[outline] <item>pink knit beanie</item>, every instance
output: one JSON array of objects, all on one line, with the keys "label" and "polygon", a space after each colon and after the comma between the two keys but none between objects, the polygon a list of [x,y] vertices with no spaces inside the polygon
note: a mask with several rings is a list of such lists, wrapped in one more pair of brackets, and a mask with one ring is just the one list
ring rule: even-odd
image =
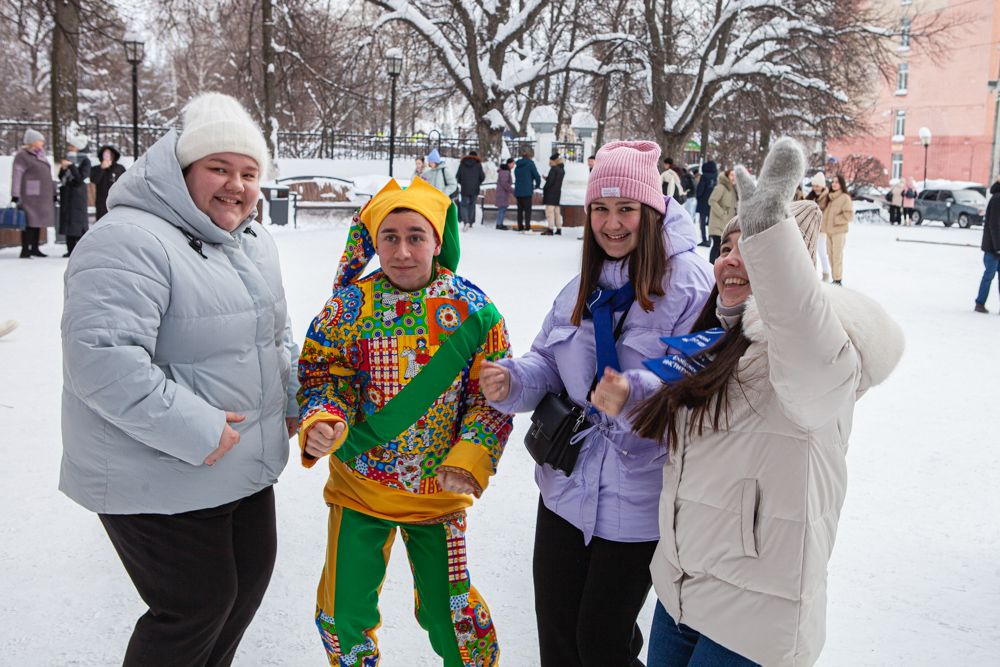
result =
[{"label": "pink knit beanie", "polygon": [[606,144],[597,152],[595,164],[589,179],[584,203],[587,208],[593,200],[601,198],[618,198],[635,200],[647,205],[663,214],[666,210],[666,205],[660,184],[661,180],[657,167],[661,149],[655,142],[645,141],[617,141]]}]

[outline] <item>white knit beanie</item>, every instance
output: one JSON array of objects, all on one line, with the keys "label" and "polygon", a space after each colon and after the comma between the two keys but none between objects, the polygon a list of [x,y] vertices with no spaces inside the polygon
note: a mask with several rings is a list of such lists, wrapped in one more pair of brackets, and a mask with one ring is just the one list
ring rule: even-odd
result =
[{"label": "white knit beanie", "polygon": [[182,169],[210,154],[229,152],[247,156],[255,160],[259,167],[261,178],[265,178],[270,169],[267,146],[261,130],[240,103],[233,97],[218,93],[204,93],[192,99],[184,108],[182,119],[183,129],[176,145],[176,154]]}]

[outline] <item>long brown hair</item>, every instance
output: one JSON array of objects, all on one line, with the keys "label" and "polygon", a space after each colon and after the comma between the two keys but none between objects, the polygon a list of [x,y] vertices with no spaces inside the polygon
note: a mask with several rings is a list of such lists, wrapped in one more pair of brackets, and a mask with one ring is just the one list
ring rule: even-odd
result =
[{"label": "long brown hair", "polygon": [[[668,438],[671,451],[676,449],[679,433],[677,426],[679,413],[682,408],[691,410],[687,426],[687,435],[702,434],[707,423],[715,430],[720,429],[729,407],[727,386],[736,373],[737,364],[751,343],[742,332],[742,320],[730,329],[710,348],[697,357],[712,355],[714,359],[702,371],[669,385],[665,385],[652,396],[632,410],[633,429],[638,435],[664,443]],[[722,326],[715,310],[719,287],[715,286],[691,330],[698,331]]]},{"label": "long brown hair", "polygon": [[[637,246],[628,256],[629,278],[635,290],[636,300],[647,313],[655,308],[651,297],[665,295],[662,284],[668,268],[667,250],[662,231],[664,215],[645,204],[640,204],[640,220]],[[604,261],[613,260],[597,243],[591,227],[591,212],[588,206],[584,228],[582,262],[578,295],[571,319],[572,324],[579,327],[586,307],[586,300],[598,286],[598,281]]]}]

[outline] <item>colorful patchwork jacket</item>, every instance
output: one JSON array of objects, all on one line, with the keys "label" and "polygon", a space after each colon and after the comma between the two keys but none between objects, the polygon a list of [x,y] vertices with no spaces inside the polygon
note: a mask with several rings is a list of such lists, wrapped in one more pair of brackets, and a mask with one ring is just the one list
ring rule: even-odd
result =
[{"label": "colorful patchwork jacket", "polygon": [[[345,422],[349,429],[380,410],[413,378],[468,316],[490,303],[480,288],[438,265],[434,279],[422,290],[407,293],[394,287],[381,270],[337,288],[309,329],[299,363],[300,443],[303,447],[310,428],[320,421]],[[479,367],[483,358],[492,361],[510,356],[508,334],[502,318],[488,333],[485,342],[445,392],[436,398],[423,417],[396,438],[344,461],[330,455],[330,476],[324,492],[327,503],[345,506],[373,516],[405,522],[431,521],[471,506],[471,496],[442,491],[435,480],[436,470],[442,465],[468,471],[483,490],[494,473],[512,426],[512,417],[489,407],[478,386]],[[310,468],[316,461],[303,454],[303,464]]]}]

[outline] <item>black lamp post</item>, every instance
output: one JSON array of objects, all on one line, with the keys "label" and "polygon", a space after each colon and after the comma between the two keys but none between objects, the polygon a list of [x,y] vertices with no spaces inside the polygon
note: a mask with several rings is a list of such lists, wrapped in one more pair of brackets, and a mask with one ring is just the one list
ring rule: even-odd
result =
[{"label": "black lamp post", "polygon": [[921,143],[925,149],[924,153],[924,164],[923,189],[927,190],[927,161],[928,149],[931,142],[932,135],[930,130],[926,127],[921,127],[918,132]]},{"label": "black lamp post", "polygon": [[401,49],[393,48],[386,51],[385,55],[387,71],[391,79],[390,125],[389,164],[389,176],[393,177],[393,167],[395,143],[395,134],[396,88],[397,80],[402,71],[403,63],[403,54]]},{"label": "black lamp post", "polygon": [[144,40],[137,35],[130,33],[124,37],[123,42],[127,60],[132,68],[132,115],[133,137],[133,158],[138,159],[139,153],[138,130],[138,65],[142,62],[144,54]]}]

